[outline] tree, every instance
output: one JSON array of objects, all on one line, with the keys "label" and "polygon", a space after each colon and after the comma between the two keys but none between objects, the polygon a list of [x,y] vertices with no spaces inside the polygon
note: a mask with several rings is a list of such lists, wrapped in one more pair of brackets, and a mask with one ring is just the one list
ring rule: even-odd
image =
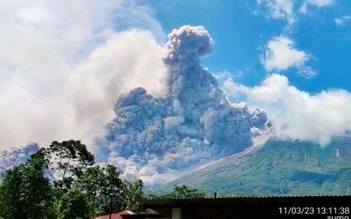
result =
[{"label": "tree", "polygon": [[[12,219],[23,218],[33,219],[36,218],[46,219],[59,218],[57,219],[79,218],[83,219],[102,214],[107,214],[113,212],[118,212],[127,209],[137,211],[139,206],[138,201],[144,198],[144,194],[142,190],[143,183],[140,179],[131,183],[120,178],[121,172],[113,165],[107,165],[103,167],[97,166],[92,166],[94,163],[94,157],[80,141],[71,140],[60,142],[54,141],[49,148],[42,148],[37,152],[31,156],[27,163],[19,165],[6,172],[3,183],[0,186],[0,218]],[[50,174],[52,181],[45,177]]]},{"label": "tree", "polygon": [[107,166],[103,168],[103,171],[105,175],[105,178],[101,185],[102,185],[101,190],[101,198],[100,202],[102,206],[104,213],[118,212],[124,210],[125,210],[126,206],[127,188],[125,182],[120,178],[120,174],[121,172],[117,170],[116,166],[108,164]]},{"label": "tree", "polygon": [[104,167],[96,166],[88,168],[80,177],[77,181],[76,186],[82,191],[87,194],[89,199],[90,211],[90,216],[95,216],[103,214],[107,214],[111,212],[118,212],[127,209],[134,211],[138,211],[139,206],[138,202],[144,198],[144,194],[142,190],[143,184],[142,180],[137,180],[134,182],[129,182],[121,179],[120,176],[121,172],[113,165],[108,165]]},{"label": "tree", "polygon": [[22,180],[21,179],[21,170],[23,167],[23,165],[14,168],[9,170],[4,174],[4,178],[0,188],[0,217],[3,218],[13,219],[18,218],[25,218],[25,214],[21,208],[21,194],[19,188],[18,190],[18,186]]},{"label": "tree", "polygon": [[0,190],[0,217],[7,218],[26,218],[30,219],[35,218],[42,218],[44,219],[49,217],[48,213],[52,202],[51,193],[51,188],[48,179],[44,177],[43,173],[44,169],[44,160],[42,154],[39,153],[32,156],[26,164],[21,164],[6,172]]},{"label": "tree", "polygon": [[145,195],[142,189],[143,189],[143,181],[139,179],[134,182],[130,182],[126,181],[127,187],[127,199],[126,197],[127,205],[127,209],[131,210],[132,211],[137,212],[140,210],[139,207],[139,203],[140,201],[145,199]]},{"label": "tree", "polygon": [[90,211],[90,216],[94,216],[98,215],[103,214],[102,210],[100,205],[98,205],[98,199],[101,194],[102,189],[105,185],[105,175],[102,168],[99,167],[101,166],[93,166],[95,167],[90,167],[82,174],[80,176],[77,181],[76,186],[79,190],[83,191],[86,193],[89,200]]},{"label": "tree", "polygon": [[183,185],[181,186],[175,186],[171,192],[161,196],[161,198],[175,199],[179,199],[196,198],[201,198],[205,197],[205,194],[197,189],[192,189],[187,186]]},{"label": "tree", "polygon": [[89,206],[87,196],[82,192],[78,190],[71,190],[65,194],[57,201],[56,206],[56,212],[57,219],[88,219],[90,218],[89,211]]},{"label": "tree", "polygon": [[55,186],[64,190],[68,191],[74,182],[83,172],[88,167],[94,164],[94,157],[87,149],[85,145],[78,140],[71,140],[60,142],[55,141],[46,149],[41,149],[40,153],[44,154],[46,166],[48,172],[53,179]]}]

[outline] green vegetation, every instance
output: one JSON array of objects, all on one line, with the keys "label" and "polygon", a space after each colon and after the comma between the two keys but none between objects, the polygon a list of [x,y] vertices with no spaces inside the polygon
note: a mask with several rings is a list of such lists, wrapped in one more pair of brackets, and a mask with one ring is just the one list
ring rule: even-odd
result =
[{"label": "green vegetation", "polygon": [[149,195],[153,198],[168,199],[186,199],[199,198],[203,198],[205,197],[205,193],[197,189],[193,189],[185,185],[181,185],[183,186],[175,186],[172,191],[169,192],[164,194],[154,195]]},{"label": "green vegetation", "polygon": [[206,168],[190,174],[167,184],[155,188],[146,192],[153,193],[157,191],[162,194],[167,192],[176,185],[183,184],[206,191],[206,196],[213,197],[213,193],[217,193],[218,197],[239,196],[288,196],[341,195],[351,195],[351,139],[339,138],[334,140],[328,145],[322,146],[310,142],[298,141],[286,141],[270,140],[261,148],[257,151],[243,156],[233,156]]},{"label": "green vegetation", "polygon": [[[145,199],[145,195],[143,191],[143,183],[140,179],[133,182],[126,181],[120,178],[120,172],[114,165],[99,166],[94,164],[94,157],[80,141],[69,140],[71,141],[58,142],[54,141],[48,148],[42,148],[25,163],[8,170],[4,175],[4,179],[0,186],[0,219],[14,219],[19,218],[62,219],[89,218],[127,209],[136,212],[140,212],[139,201]],[[312,143],[296,141],[283,141],[271,140],[257,152],[249,155],[236,158],[209,170],[202,170],[187,181],[190,185],[174,186],[167,190],[159,190],[158,195],[149,195],[153,198],[179,199],[188,198],[200,198],[217,193],[218,197],[229,196],[286,196],[321,195],[342,195],[351,194],[351,142],[343,140],[335,141],[324,147]],[[155,190],[148,193],[155,194]],[[199,188],[194,189],[188,186]]]},{"label": "green vegetation", "polygon": [[[55,218],[60,219],[90,218],[99,215],[103,215],[113,212],[118,212],[126,209],[138,212],[139,208],[138,201],[144,199],[144,194],[142,190],[143,182],[139,180],[132,182],[125,181],[120,178],[120,173],[114,165],[108,165],[104,167],[94,166],[94,157],[86,148],[86,146],[79,141],[70,140],[59,143],[55,141],[51,144],[49,148],[42,148],[36,153],[24,164],[19,165],[8,171],[4,174],[4,179],[0,186],[0,218],[5,219],[15,219],[19,218],[38,219],[51,219]],[[50,175],[52,179],[45,178],[45,175]]]},{"label": "green vegetation", "polygon": [[289,142],[285,141],[270,141],[259,151],[256,154],[235,166],[232,166],[231,170],[219,172],[206,179],[196,187],[213,191],[217,191],[221,194],[236,196],[293,196],[316,195],[340,195],[351,194],[351,147],[350,142],[335,141],[324,147],[309,142],[293,141]]},{"label": "green vegetation", "polygon": [[51,188],[49,184],[49,180],[43,177],[44,168],[43,165],[43,160],[34,155],[25,165],[20,165],[7,172],[0,188],[0,217],[12,219],[13,218],[48,218],[47,211],[48,213],[53,201],[53,200],[50,194]]}]

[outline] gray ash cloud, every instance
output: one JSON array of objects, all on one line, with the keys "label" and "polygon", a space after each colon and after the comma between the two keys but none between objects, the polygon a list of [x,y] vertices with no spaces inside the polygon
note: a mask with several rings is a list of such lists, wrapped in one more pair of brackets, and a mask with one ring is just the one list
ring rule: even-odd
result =
[{"label": "gray ash cloud", "polygon": [[118,98],[114,108],[115,116],[106,127],[106,137],[95,138],[95,145],[100,149],[99,160],[105,162],[114,163],[120,167],[126,178],[141,178],[149,185],[169,180],[177,174],[217,158],[240,151],[251,145],[253,136],[261,130],[266,129],[268,122],[266,113],[262,112],[258,109],[250,110],[245,106],[230,103],[227,98],[219,87],[217,77],[202,67],[200,58],[212,52],[213,41],[207,31],[202,27],[184,26],[169,33],[169,40],[165,46],[162,59],[167,69],[167,94],[162,97],[151,96],[143,87],[136,88]]},{"label": "gray ash cloud", "polygon": [[39,146],[35,143],[27,143],[29,144],[18,147],[14,147],[9,150],[2,151],[0,154],[0,179],[2,179],[4,173],[8,170],[20,164],[26,163],[30,156],[35,153],[39,150]]}]

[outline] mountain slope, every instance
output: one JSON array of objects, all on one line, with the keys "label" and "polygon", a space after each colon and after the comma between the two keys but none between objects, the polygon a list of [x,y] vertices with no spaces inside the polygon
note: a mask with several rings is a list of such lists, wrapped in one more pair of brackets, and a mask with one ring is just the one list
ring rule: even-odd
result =
[{"label": "mountain slope", "polygon": [[233,195],[240,196],[263,196],[290,195],[294,196],[301,195],[340,195],[351,194],[351,142],[349,138],[335,138],[329,145],[322,147],[314,143],[298,141],[282,141],[271,139],[265,143],[262,147],[256,147],[250,151],[237,154],[224,158],[204,168],[154,189],[153,191],[163,191],[171,189],[173,186],[184,184],[193,187],[199,188],[210,194],[217,193],[223,196]]}]

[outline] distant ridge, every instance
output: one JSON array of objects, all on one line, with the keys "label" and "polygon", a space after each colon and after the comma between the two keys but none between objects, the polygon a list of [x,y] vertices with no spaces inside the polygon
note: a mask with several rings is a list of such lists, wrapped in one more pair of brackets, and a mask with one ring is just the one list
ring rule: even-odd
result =
[{"label": "distant ridge", "polygon": [[219,196],[260,197],[308,197],[339,196],[351,196],[351,141],[343,137],[334,138],[329,145],[322,147],[315,143],[300,141],[281,141],[274,139],[270,139],[263,145],[243,154],[243,152],[226,157],[214,162],[199,170],[157,187],[155,187],[147,192],[163,192],[171,190],[176,185],[184,185],[197,188],[201,190],[211,197],[215,191]]}]

